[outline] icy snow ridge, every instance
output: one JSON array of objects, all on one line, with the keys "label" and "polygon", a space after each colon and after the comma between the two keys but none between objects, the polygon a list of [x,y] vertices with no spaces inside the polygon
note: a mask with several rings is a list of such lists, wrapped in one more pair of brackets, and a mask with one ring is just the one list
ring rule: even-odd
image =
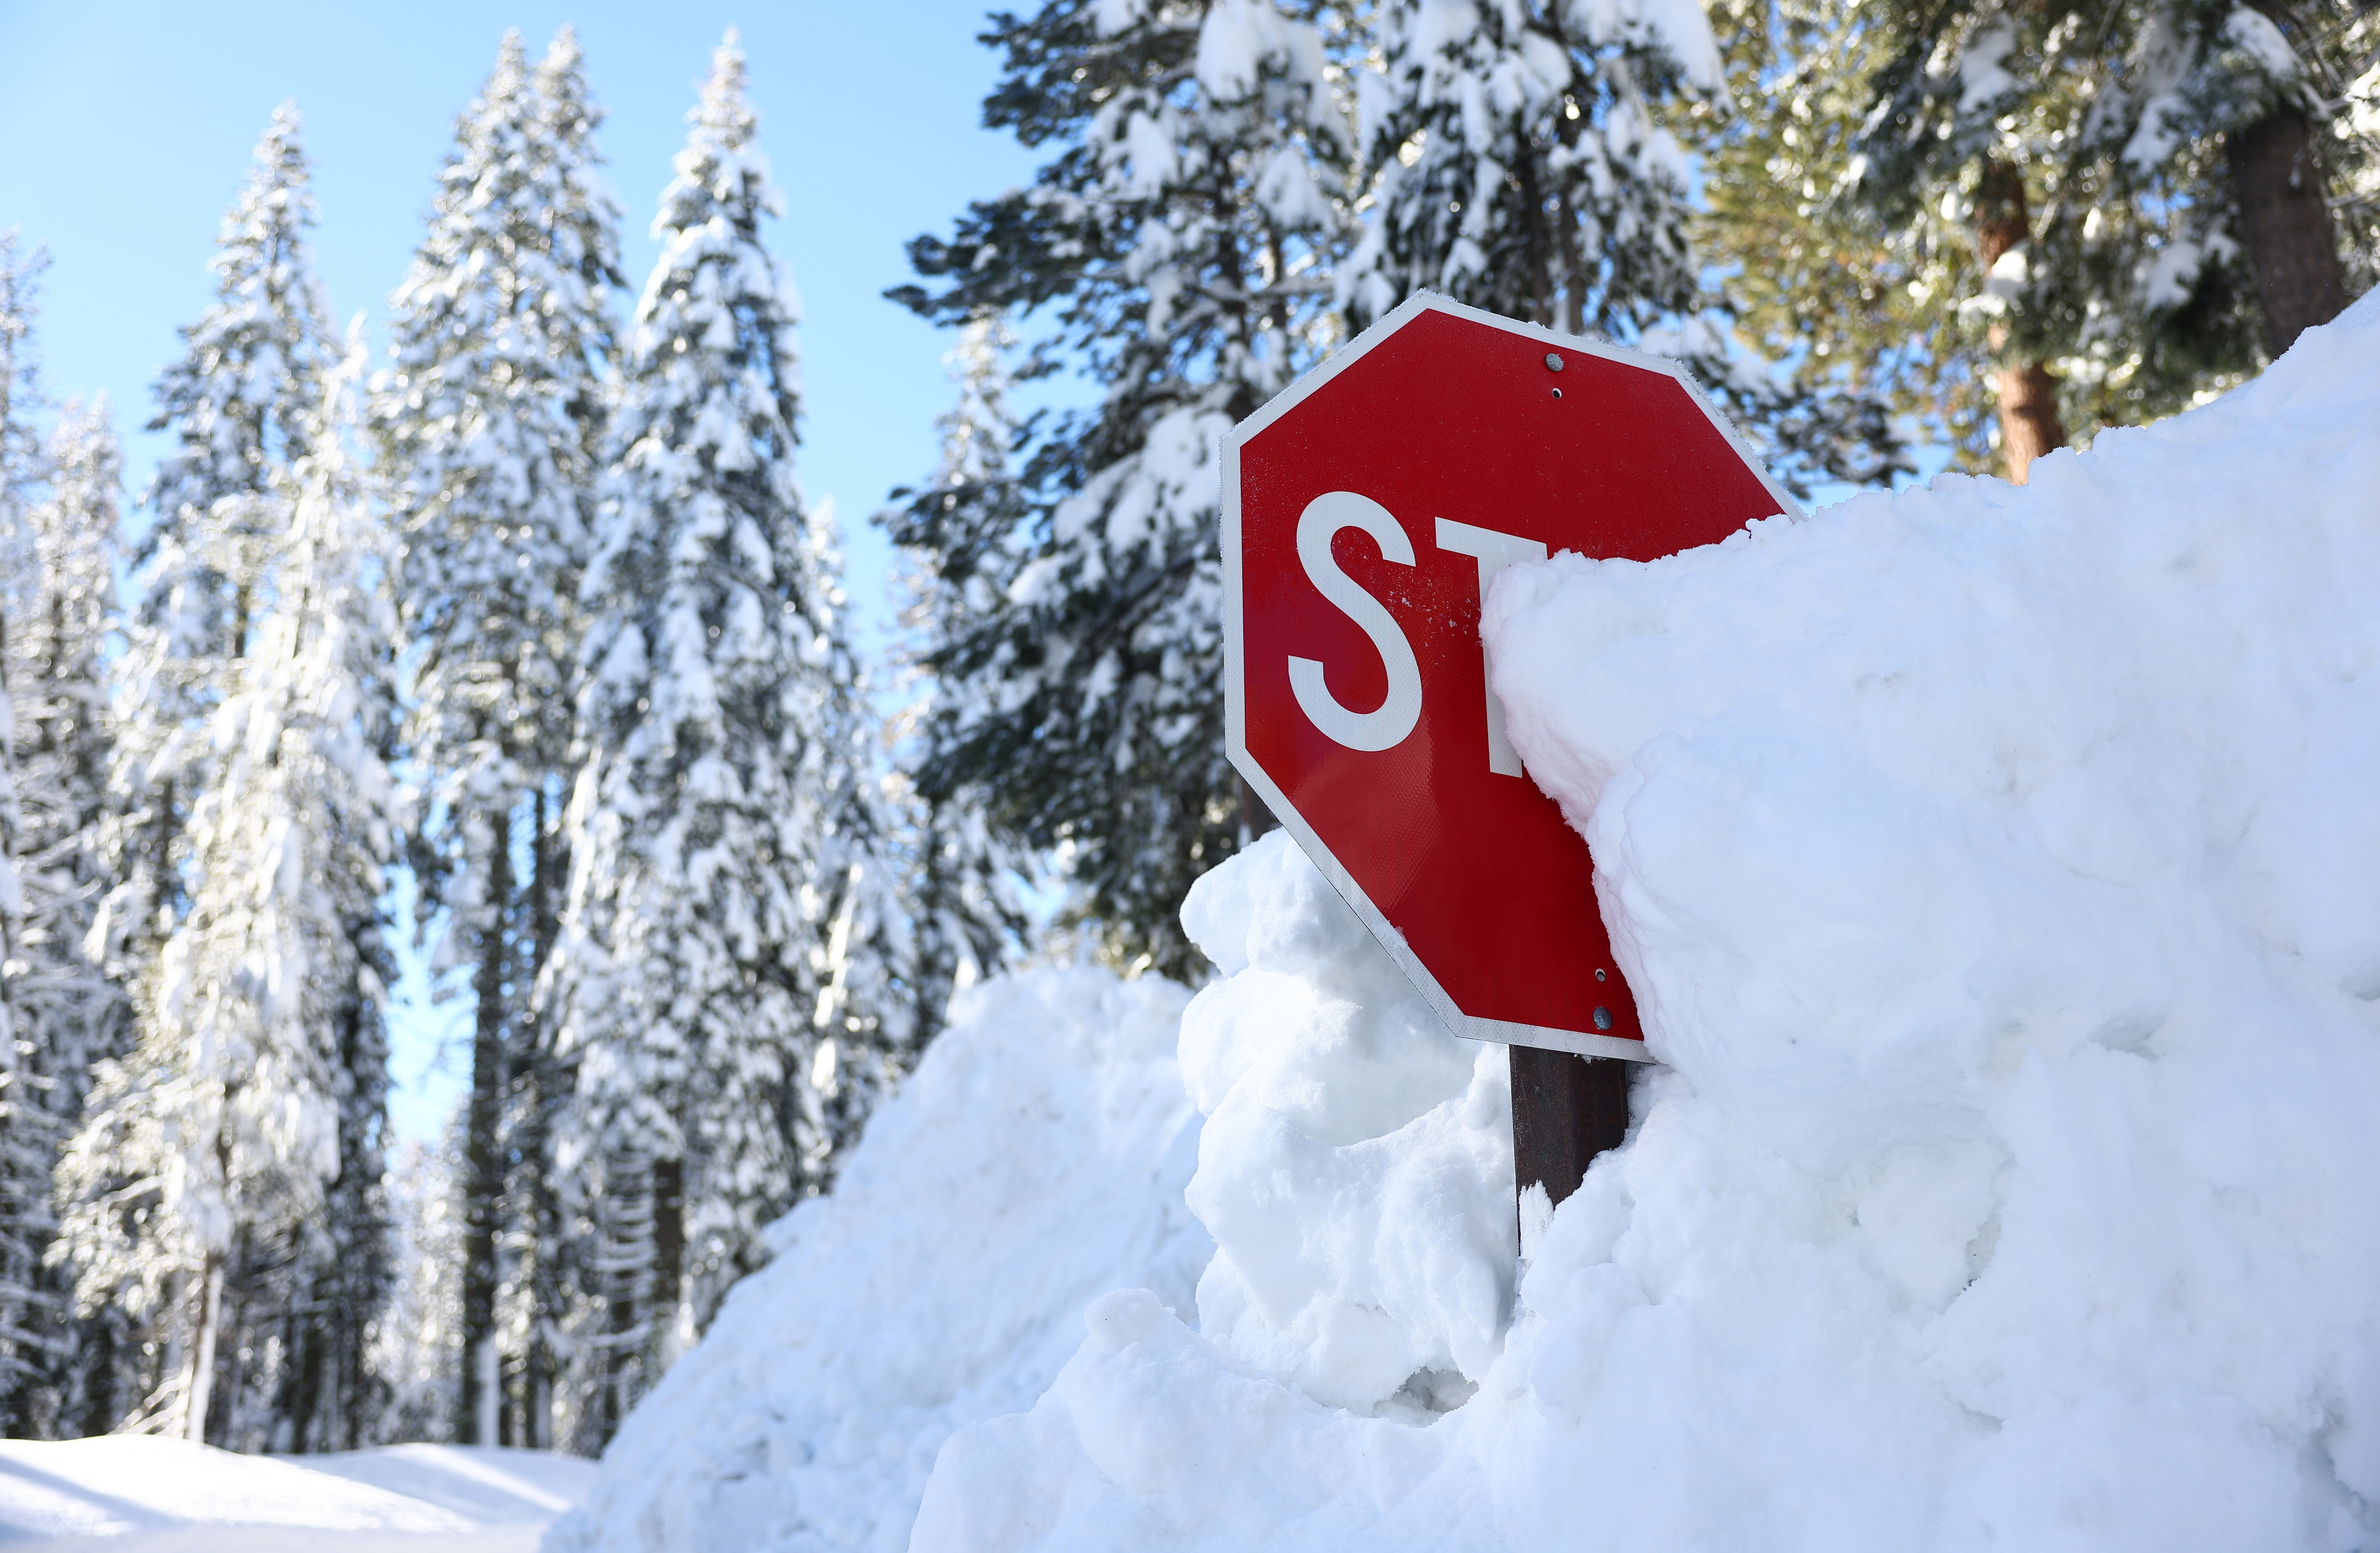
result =
[{"label": "icy snow ridge", "polygon": [[[1195,1331],[1151,1296],[1125,1292],[1091,1306],[1087,1340],[1031,1412],[962,1430],[944,1449],[918,1515],[919,1553],[1002,1548],[1983,1549],[2356,1549],[2380,1535],[2380,297],[2371,297],[2221,403],[2036,463],[2030,488],[1950,477],[1653,564],[1561,558],[1499,578],[1485,627],[1515,745],[1596,848],[1603,908],[1663,1066],[1639,1075],[1633,1134],[1558,1212],[1502,1322],[1476,1327],[1510,1249],[1486,1230],[1493,1060],[1435,1049],[1348,935],[1344,912],[1283,842],[1269,840],[1203,884],[1184,920],[1229,974],[1186,1017],[1183,1062],[1209,1124],[1189,1197],[1218,1240]],[[1402,1363],[1428,1372],[1381,1394]]]},{"label": "icy snow ridge", "polygon": [[595,1495],[549,1535],[548,1553],[746,1553],[905,1548],[917,1501],[942,1441],[962,1425],[1031,1405],[1078,1343],[1084,1304],[1123,1284],[1143,1287],[1152,1300],[1186,1308],[1212,1245],[1182,1202],[1197,1147],[1198,1116],[1184,1097],[1173,1053],[1184,990],[1156,977],[1127,983],[1096,968],[1044,968],[984,983],[957,999],[952,1022],[899,1095],[874,1115],[831,1195],[804,1204],[771,1230],[773,1260],[736,1287],[703,1341],[638,1408],[606,1454]]}]

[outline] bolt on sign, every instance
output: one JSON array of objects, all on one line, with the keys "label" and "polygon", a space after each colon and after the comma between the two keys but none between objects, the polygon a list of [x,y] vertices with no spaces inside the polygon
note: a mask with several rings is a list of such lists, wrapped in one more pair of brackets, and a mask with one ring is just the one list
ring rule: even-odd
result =
[{"label": "bolt on sign", "polygon": [[1482,590],[1501,567],[1562,552],[1646,561],[1714,541],[1793,505],[1673,363],[1424,297],[1408,301],[1233,431],[1222,445],[1228,754],[1452,1030],[1468,1037],[1595,1057],[1643,1058],[1643,1028],[1599,918],[1587,845],[1527,775],[1508,737],[1479,637]]}]

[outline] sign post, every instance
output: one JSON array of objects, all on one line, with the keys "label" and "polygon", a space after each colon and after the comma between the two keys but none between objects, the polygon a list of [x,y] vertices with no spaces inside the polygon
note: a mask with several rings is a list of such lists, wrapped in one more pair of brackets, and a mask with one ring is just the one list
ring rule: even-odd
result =
[{"label": "sign post", "polygon": [[1541,1183],[1555,1203],[1575,1189],[1594,1154],[1619,1142],[1627,1123],[1624,1060],[1644,1060],[1643,1027],[1599,917],[1586,844],[1524,770],[1489,685],[1479,631],[1482,593],[1498,569],[1560,552],[1645,561],[1717,540],[1792,504],[1674,364],[1424,297],[1408,301],[1233,431],[1222,446],[1228,755],[1454,1033],[1512,1046],[1517,1187]]}]

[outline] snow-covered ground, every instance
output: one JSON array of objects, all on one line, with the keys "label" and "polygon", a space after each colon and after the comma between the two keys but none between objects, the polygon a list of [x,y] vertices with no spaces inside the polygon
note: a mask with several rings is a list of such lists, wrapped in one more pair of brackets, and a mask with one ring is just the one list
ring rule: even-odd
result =
[{"label": "snow-covered ground", "polygon": [[154,1437],[112,1437],[59,1443],[0,1442],[0,1547],[59,1553],[70,1548],[130,1553],[528,1553],[554,1517],[585,1497],[596,1474],[592,1462],[525,1450],[419,1445],[301,1458],[254,1458]]},{"label": "snow-covered ground", "polygon": [[[2036,463],[2029,488],[1949,477],[1652,564],[1560,558],[1500,578],[1485,627],[1516,745],[1597,849],[1599,896],[1661,1063],[1638,1074],[1630,1142],[1600,1160],[1515,1277],[1502,1053],[1444,1034],[1307,862],[1278,834],[1200,882],[1184,919],[1225,975],[1189,1003],[1168,1064],[1173,993],[1065,972],[990,986],[864,1144],[844,1192],[795,1216],[783,1255],[637,1417],[557,1548],[667,1553],[829,1549],[1344,1548],[2219,1550],[2380,1547],[2380,296],[2218,404]],[[1201,1243],[1172,1216],[1186,1202],[1215,1244],[1193,1302],[1181,1290]],[[1176,1083],[1206,1118],[1186,1187],[1170,1152],[1192,1134]]]}]

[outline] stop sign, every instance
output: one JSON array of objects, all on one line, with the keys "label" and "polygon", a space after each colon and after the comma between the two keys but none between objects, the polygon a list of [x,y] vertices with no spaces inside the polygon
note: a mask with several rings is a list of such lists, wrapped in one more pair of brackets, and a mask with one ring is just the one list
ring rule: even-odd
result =
[{"label": "stop sign", "polygon": [[1673,364],[1425,297],[1410,300],[1234,430],[1222,447],[1229,756],[1454,1031],[1469,1037],[1600,1056],[1643,1057],[1643,1030],[1599,919],[1586,844],[1522,770],[1488,686],[1479,630],[1482,587],[1500,566],[1560,552],[1645,560],[1713,541],[1792,505]]}]

